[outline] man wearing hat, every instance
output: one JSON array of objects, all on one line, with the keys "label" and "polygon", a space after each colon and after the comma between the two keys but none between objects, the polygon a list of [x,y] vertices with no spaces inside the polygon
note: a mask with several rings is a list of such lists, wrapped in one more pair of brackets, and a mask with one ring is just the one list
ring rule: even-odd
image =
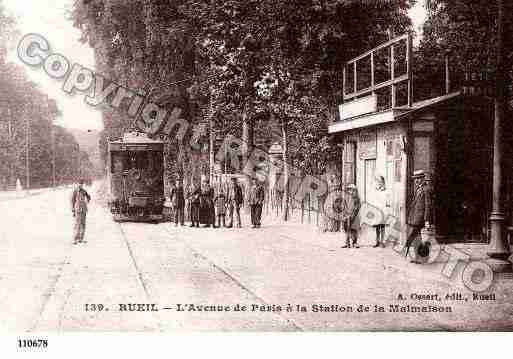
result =
[{"label": "man wearing hat", "polygon": [[86,217],[88,209],[88,204],[91,199],[90,195],[87,192],[83,187],[85,181],[82,179],[80,179],[77,188],[73,191],[71,201],[72,210],[73,216],[75,220],[74,227],[74,240],[73,244],[85,242],[84,237],[86,221]]},{"label": "man wearing hat", "polygon": [[421,230],[424,226],[429,227],[429,224],[431,216],[431,194],[426,185],[425,179],[426,173],[422,170],[416,170],[413,175],[414,183],[414,193],[412,201],[411,199],[407,218],[408,234],[405,246],[405,256],[408,256],[411,245],[420,234]]},{"label": "man wearing hat", "polygon": [[253,228],[257,228],[261,226],[261,221],[262,209],[265,198],[265,192],[264,188],[260,182],[256,178],[252,178],[252,185],[249,192],[249,202],[251,210],[251,222]]},{"label": "man wearing hat", "polygon": [[234,218],[234,211],[236,216],[237,222],[237,227],[240,228],[241,226],[241,222],[240,209],[243,204],[243,196],[242,189],[238,183],[237,178],[233,177],[231,179],[231,184],[228,190],[227,200],[228,206],[228,215],[229,221],[228,228],[233,227]]},{"label": "man wearing hat", "polygon": [[182,227],[184,224],[184,215],[185,199],[184,190],[181,179],[177,179],[175,182],[175,185],[170,194],[170,199],[173,205],[175,221],[175,226],[178,226],[179,222]]}]

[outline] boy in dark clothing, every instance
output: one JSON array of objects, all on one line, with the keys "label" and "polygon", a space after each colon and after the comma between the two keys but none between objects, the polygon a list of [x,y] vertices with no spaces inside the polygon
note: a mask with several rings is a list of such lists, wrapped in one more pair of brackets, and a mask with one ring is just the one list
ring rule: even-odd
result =
[{"label": "boy in dark clothing", "polygon": [[199,227],[200,217],[200,203],[201,189],[196,184],[190,196],[191,198],[191,223],[190,227]]}]

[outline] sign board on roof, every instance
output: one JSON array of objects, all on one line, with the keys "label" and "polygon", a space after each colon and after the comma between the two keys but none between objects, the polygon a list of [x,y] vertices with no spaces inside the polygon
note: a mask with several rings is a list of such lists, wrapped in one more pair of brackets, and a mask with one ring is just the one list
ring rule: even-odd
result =
[{"label": "sign board on roof", "polygon": [[344,120],[355,117],[361,115],[371,113],[377,111],[377,94],[373,94],[368,96],[361,98],[356,99],[352,101],[344,103],[339,106],[340,119]]}]

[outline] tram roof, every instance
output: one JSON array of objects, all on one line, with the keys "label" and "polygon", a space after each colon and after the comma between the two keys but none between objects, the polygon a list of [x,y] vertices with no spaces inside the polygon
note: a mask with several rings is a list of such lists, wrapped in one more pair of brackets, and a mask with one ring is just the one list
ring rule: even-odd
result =
[{"label": "tram roof", "polygon": [[131,143],[156,144],[162,144],[165,142],[160,140],[150,138],[146,133],[138,132],[129,132],[124,134],[122,140],[110,141],[110,143],[114,143],[123,144]]}]

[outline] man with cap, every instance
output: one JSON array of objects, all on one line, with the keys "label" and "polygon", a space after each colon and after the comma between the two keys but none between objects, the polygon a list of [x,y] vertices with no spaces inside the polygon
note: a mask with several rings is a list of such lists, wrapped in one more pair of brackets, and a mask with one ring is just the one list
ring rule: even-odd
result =
[{"label": "man with cap", "polygon": [[353,184],[347,184],[344,199],[344,211],[343,228],[346,234],[346,244],[341,248],[350,248],[351,246],[354,248],[360,248],[357,242],[358,236],[357,232],[358,232],[360,225],[359,217],[358,216],[361,205],[361,202],[358,193],[357,187]]},{"label": "man with cap", "polygon": [[73,244],[85,242],[84,237],[86,221],[86,217],[88,209],[88,204],[92,198],[83,187],[85,181],[80,178],[77,188],[75,188],[72,194],[71,203],[73,216],[75,220],[74,227],[74,240]]},{"label": "man with cap", "polygon": [[430,221],[432,208],[431,207],[431,194],[425,182],[425,172],[422,170],[416,170],[413,175],[414,183],[414,194],[412,200],[410,201],[410,205],[407,217],[408,233],[405,248],[405,256],[407,257],[412,244],[420,234],[422,229],[424,226],[429,227],[429,223]]}]

